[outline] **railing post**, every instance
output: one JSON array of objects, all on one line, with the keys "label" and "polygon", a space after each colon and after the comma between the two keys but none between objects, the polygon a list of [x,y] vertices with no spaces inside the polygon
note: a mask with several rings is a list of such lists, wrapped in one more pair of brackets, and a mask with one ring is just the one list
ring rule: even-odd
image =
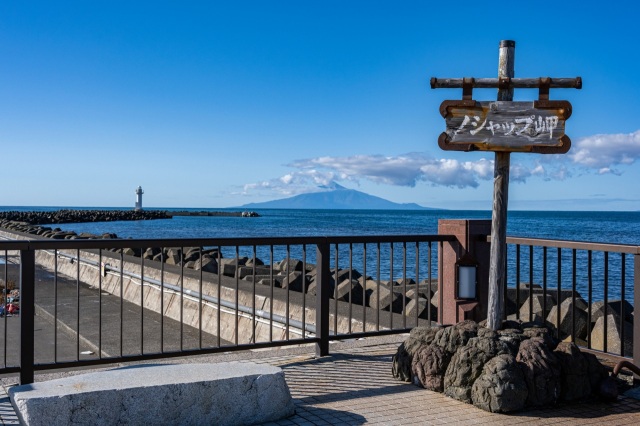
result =
[{"label": "railing post", "polygon": [[[634,309],[640,308],[640,254],[634,254]],[[633,327],[633,362],[636,366],[640,366],[640,321],[635,320]],[[621,272],[624,274],[624,271]],[[638,378],[638,375],[635,376]]]},{"label": "railing post", "polygon": [[[438,307],[438,322],[442,324],[453,324],[466,319],[473,319],[479,322],[487,317],[488,297],[489,252],[489,243],[479,241],[479,237],[488,235],[491,231],[491,220],[441,219],[438,222],[438,234],[443,235],[454,235],[458,241],[446,242],[440,246],[441,250],[439,257],[438,274],[438,289],[441,302]],[[464,254],[469,254],[478,263],[477,277],[476,300],[457,299],[456,282],[456,263]]]},{"label": "railing post", "polygon": [[318,244],[317,247],[316,303],[316,337],[320,339],[316,344],[316,356],[321,357],[329,354],[329,290],[330,268],[330,251],[328,242],[325,241]]},{"label": "railing post", "polygon": [[28,384],[33,383],[34,379],[34,294],[35,272],[35,257],[33,249],[26,249],[20,251],[21,260],[20,265],[20,324],[21,328],[20,351],[20,384]]}]

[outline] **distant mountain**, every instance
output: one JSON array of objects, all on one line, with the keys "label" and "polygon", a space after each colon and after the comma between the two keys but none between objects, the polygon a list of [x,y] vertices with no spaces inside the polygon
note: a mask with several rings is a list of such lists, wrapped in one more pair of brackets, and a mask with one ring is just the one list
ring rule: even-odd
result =
[{"label": "distant mountain", "polygon": [[301,194],[288,198],[258,203],[249,203],[240,207],[246,209],[272,208],[273,209],[351,209],[384,210],[425,210],[429,208],[413,203],[397,203],[389,201],[379,197],[370,195],[360,191],[345,188],[336,183],[330,185],[321,187],[324,191]]}]

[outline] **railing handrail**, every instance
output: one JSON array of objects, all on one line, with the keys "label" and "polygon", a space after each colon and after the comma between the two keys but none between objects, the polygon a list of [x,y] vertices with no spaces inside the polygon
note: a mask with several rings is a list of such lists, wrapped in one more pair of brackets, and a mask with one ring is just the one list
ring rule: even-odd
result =
[{"label": "railing handrail", "polygon": [[249,237],[227,238],[169,238],[147,239],[127,239],[123,238],[113,239],[40,239],[29,238],[22,240],[0,240],[0,250],[11,250],[82,249],[129,248],[170,247],[202,247],[272,245],[276,246],[293,245],[315,245],[324,243],[333,244],[366,243],[432,242],[440,242],[453,241],[457,238],[452,235],[431,235],[410,234],[406,235],[372,235],[350,236],[304,236],[282,237]]},{"label": "railing handrail", "polygon": [[[625,244],[607,243],[580,241],[575,241],[556,239],[549,239],[525,237],[507,237],[507,244],[513,244],[544,247],[563,248],[581,250],[601,251],[606,252],[623,253],[635,255],[640,255],[640,245],[631,245]],[[486,238],[487,243],[491,241],[489,234]]]}]

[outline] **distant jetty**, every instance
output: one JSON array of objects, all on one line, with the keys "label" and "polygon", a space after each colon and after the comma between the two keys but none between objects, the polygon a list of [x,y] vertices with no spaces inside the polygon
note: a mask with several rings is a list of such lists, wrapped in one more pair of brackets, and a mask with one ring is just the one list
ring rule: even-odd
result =
[{"label": "distant jetty", "polygon": [[236,212],[226,211],[171,211],[166,213],[171,216],[207,216],[230,217],[261,217],[258,213],[251,211]]},{"label": "distant jetty", "polygon": [[122,221],[150,220],[161,219],[170,219],[172,216],[165,211],[159,210],[83,210],[64,209],[55,211],[8,211],[0,212],[0,221],[17,222],[34,225],[97,222]]},{"label": "distant jetty", "polygon": [[0,222],[14,222],[23,224],[34,225],[101,222],[170,219],[174,216],[200,216],[237,217],[259,217],[258,213],[247,211],[175,211],[153,210],[85,210],[64,209],[55,211],[6,211],[0,212]]}]

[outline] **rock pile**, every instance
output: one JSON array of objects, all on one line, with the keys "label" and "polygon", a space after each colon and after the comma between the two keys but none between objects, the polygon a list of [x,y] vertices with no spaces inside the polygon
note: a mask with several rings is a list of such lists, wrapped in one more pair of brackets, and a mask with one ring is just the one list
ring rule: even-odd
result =
[{"label": "rock pile", "polygon": [[[137,248],[125,248],[123,254],[185,267],[239,279],[262,285],[270,285],[299,292],[305,291],[315,295],[317,290],[316,265],[296,259],[278,261],[271,265],[267,265],[259,258],[240,257],[226,258],[215,248],[183,247],[152,247],[144,250]],[[369,276],[364,278],[356,269],[331,270],[329,294],[331,298],[338,300],[398,313],[404,313],[410,318],[420,317],[425,320],[431,312],[431,319],[435,321],[437,310],[434,305],[429,306],[429,300],[437,297],[437,283],[435,279],[431,280],[426,279],[418,283],[411,279],[395,281],[376,280]],[[99,235],[69,231],[18,221],[3,219],[0,223],[0,227],[10,230],[55,239],[118,239],[115,233],[106,233]],[[111,250],[118,253],[120,248]]]},{"label": "rock pile", "polygon": [[592,349],[604,351],[620,355],[631,356],[633,343],[632,338],[633,334],[634,308],[627,300],[608,300],[606,304],[602,301],[593,302],[591,308],[591,318],[589,322],[589,307],[587,302],[577,293],[574,298],[570,290],[564,290],[548,289],[545,296],[542,287],[535,285],[531,288],[526,284],[521,286],[519,297],[516,288],[508,288],[506,301],[507,319],[516,320],[519,312],[519,319],[553,327],[559,331],[560,339],[564,340],[573,334],[577,342],[586,346],[586,341],[590,339]]},{"label": "rock pile", "polygon": [[575,344],[568,342],[558,342],[553,338],[555,330],[528,323],[505,322],[508,328],[497,331],[490,330],[470,321],[464,321],[455,325],[443,328],[416,327],[412,330],[409,338],[401,344],[393,360],[392,374],[397,379],[413,383],[426,389],[443,393],[452,398],[469,403],[490,412],[511,412],[528,407],[549,405],[561,401],[575,401],[599,394],[601,385],[609,375],[594,355],[581,352]]},{"label": "rock pile", "polygon": [[73,223],[116,221],[150,220],[155,219],[167,219],[172,217],[166,211],[152,210],[76,210],[64,209],[56,211],[8,211],[0,212],[0,216],[1,226],[8,229],[14,229],[9,227],[15,221],[16,226]]}]

